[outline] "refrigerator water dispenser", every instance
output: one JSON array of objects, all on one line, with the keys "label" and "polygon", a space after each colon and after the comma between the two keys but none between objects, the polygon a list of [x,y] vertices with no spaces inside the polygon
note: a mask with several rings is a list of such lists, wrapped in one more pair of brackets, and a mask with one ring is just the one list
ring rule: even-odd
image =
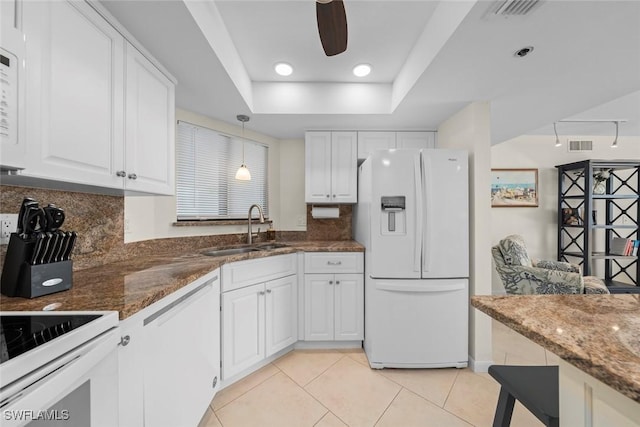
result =
[{"label": "refrigerator water dispenser", "polygon": [[406,203],[405,196],[381,196],[381,209],[382,213],[381,224],[381,235],[402,235],[406,234]]}]

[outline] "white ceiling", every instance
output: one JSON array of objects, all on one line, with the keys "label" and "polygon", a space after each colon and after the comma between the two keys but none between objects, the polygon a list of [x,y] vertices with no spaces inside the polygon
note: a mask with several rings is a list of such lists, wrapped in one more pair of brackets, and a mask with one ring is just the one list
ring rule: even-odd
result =
[{"label": "white ceiling", "polygon": [[[183,2],[179,0],[112,0],[100,2],[177,78],[176,101],[179,107],[234,124],[237,113],[252,116],[246,128],[282,139],[302,137],[306,129],[437,129],[440,123],[472,101],[485,101],[491,103],[492,137],[494,144],[527,133],[548,134],[550,123],[572,117],[629,120],[620,127],[621,135],[640,135],[640,1],[570,1],[548,0],[526,17],[488,18],[485,13],[494,4],[488,1],[368,0],[344,0],[349,28],[348,51],[335,57],[325,58],[318,38],[313,0],[216,0]],[[360,62],[372,63],[373,73],[361,83],[349,73],[353,66]],[[273,65],[282,59],[295,67],[294,75],[285,79],[274,74]],[[536,50],[524,59],[512,56],[515,51],[531,44]]]}]

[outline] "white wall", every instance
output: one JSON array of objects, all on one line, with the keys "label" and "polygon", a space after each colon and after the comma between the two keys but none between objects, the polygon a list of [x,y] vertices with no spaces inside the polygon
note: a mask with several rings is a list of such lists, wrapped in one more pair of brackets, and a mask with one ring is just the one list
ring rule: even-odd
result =
[{"label": "white wall", "polygon": [[[245,124],[245,137],[265,144],[269,146],[269,171],[268,182],[270,218],[274,221],[275,230],[305,230],[307,226],[296,226],[299,215],[306,219],[306,207],[304,201],[304,140],[281,141],[249,130]],[[176,201],[174,196],[127,196],[125,200],[125,243],[159,238],[240,233],[246,232],[246,225],[188,226],[177,227],[172,225],[176,220]],[[229,135],[241,136],[242,132],[241,127],[183,110],[176,109],[176,119],[213,129]],[[281,199],[282,190],[285,199]],[[285,148],[283,153],[281,146]]]},{"label": "white wall", "polygon": [[[557,255],[557,170],[554,166],[587,159],[640,159],[640,137],[619,137],[618,149],[610,149],[613,136],[581,136],[580,139],[593,140],[593,152],[568,152],[566,145],[566,138],[561,138],[564,143],[562,147],[554,147],[555,136],[521,136],[493,146],[491,150],[491,168],[538,168],[539,208],[491,208],[491,241],[493,246],[508,234],[519,234],[524,237],[530,258],[555,260]],[[503,293],[504,289],[496,272],[492,269],[492,286],[494,293]],[[604,241],[596,241],[596,247],[604,248]],[[596,270],[595,275],[604,275]]]},{"label": "white wall", "polygon": [[[469,153],[470,239],[470,295],[491,295],[490,229],[486,226],[490,221],[490,201],[488,197],[490,185],[491,144],[490,125],[490,104],[478,102],[466,107],[443,123],[438,130],[438,148],[457,148],[466,149]],[[472,370],[485,372],[492,363],[491,319],[487,316],[470,306],[469,321],[469,350]]]}]

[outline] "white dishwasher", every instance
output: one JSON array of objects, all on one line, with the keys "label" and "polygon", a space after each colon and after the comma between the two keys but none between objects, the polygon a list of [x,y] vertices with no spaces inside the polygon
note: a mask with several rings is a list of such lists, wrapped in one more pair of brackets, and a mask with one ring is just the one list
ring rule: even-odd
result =
[{"label": "white dishwasher", "polygon": [[[196,426],[210,402],[219,386],[220,374],[220,283],[218,274],[212,277],[206,276],[190,286],[190,290],[177,299],[145,317],[144,322],[144,425],[156,427]],[[211,357],[212,353],[219,357]]]}]

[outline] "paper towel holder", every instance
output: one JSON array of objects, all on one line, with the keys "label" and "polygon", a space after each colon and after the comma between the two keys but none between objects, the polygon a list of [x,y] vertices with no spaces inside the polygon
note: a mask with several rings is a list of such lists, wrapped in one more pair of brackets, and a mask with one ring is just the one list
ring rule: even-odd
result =
[{"label": "paper towel holder", "polygon": [[317,219],[335,219],[339,218],[340,214],[339,210],[339,205],[311,205],[311,214],[312,218]]}]

